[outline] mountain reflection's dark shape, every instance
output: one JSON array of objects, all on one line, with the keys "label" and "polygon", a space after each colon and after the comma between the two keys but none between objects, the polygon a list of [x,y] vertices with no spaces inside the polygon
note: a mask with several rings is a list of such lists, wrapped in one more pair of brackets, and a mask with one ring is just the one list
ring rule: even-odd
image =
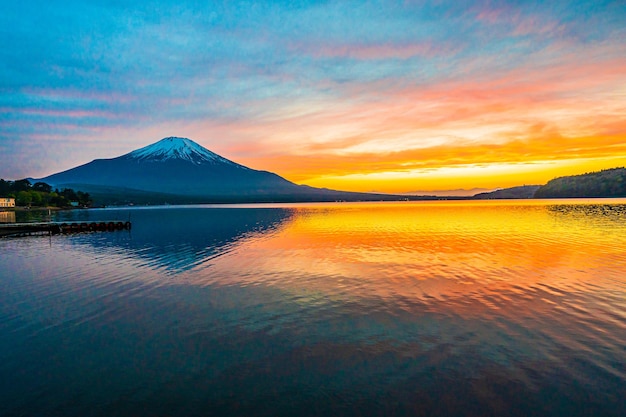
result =
[{"label": "mountain reflection's dark shape", "polygon": [[242,239],[274,232],[293,216],[293,210],[277,208],[262,208],[169,207],[165,208],[141,208],[126,210],[94,210],[66,213],[59,216],[58,221],[78,221],[131,220],[132,228],[130,232],[107,232],[71,236],[75,243],[91,245],[98,250],[107,250],[122,251],[131,257],[147,260],[149,265],[178,272],[188,270],[230,251]]}]

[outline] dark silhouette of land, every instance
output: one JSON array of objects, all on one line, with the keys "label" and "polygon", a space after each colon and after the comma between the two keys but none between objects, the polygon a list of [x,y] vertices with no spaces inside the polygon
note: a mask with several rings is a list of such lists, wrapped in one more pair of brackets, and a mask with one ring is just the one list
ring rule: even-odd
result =
[{"label": "dark silhouette of land", "polygon": [[537,190],[534,196],[536,198],[603,198],[626,197],[626,169],[622,167],[579,175],[559,177],[552,180]]}]

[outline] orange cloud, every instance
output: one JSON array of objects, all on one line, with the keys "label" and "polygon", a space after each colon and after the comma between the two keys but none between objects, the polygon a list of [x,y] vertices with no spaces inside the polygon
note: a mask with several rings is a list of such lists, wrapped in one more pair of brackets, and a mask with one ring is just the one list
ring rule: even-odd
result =
[{"label": "orange cloud", "polygon": [[[225,157],[254,168],[272,171],[296,182],[338,188],[344,184],[338,179],[352,177],[350,184],[365,190],[372,174],[379,174],[376,189],[402,191],[397,175],[404,175],[403,190],[430,189],[432,182],[425,185],[423,172],[453,167],[481,167],[510,165],[513,177],[493,176],[490,183],[472,184],[472,178],[461,178],[465,184],[452,184],[453,179],[447,179],[449,188],[498,187],[522,180],[531,164],[535,169],[532,180],[544,182],[565,166],[571,169],[575,162],[584,164],[576,171],[618,163],[626,151],[626,66],[626,46],[611,44],[595,45],[592,51],[579,46],[578,53],[563,54],[563,50],[574,51],[561,41],[535,53],[524,66],[490,73],[481,72],[481,68],[491,68],[480,57],[475,62],[464,60],[468,71],[437,80],[380,80],[368,83],[348,83],[344,86],[325,79],[309,87],[314,91],[333,91],[332,95],[288,101],[274,96],[244,103],[244,112],[255,116],[238,120],[213,120],[157,126],[151,141],[165,131],[190,137]],[[365,56],[377,48],[369,46],[361,50]],[[354,178],[364,176],[359,185]]]}]

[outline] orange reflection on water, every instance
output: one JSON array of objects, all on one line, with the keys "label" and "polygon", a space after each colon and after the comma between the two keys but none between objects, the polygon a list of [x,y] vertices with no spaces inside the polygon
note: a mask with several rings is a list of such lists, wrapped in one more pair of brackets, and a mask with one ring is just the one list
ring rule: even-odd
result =
[{"label": "orange reflection on water", "polygon": [[626,270],[625,204],[622,200],[613,201],[608,210],[597,203],[540,201],[434,202],[312,205],[295,208],[296,215],[273,235],[248,239],[233,253],[220,258],[213,266],[212,275],[246,277],[250,284],[274,286],[291,293],[317,294],[344,299],[375,299],[397,303],[412,300],[455,300],[461,305],[472,306],[472,310],[506,308],[507,299],[518,296],[533,304],[539,296],[543,307],[548,308],[560,294],[587,291],[595,285],[624,296],[625,286],[622,270]]},{"label": "orange reflection on water", "polygon": [[14,211],[0,211],[0,223],[14,223],[16,222],[16,218],[15,213]]}]

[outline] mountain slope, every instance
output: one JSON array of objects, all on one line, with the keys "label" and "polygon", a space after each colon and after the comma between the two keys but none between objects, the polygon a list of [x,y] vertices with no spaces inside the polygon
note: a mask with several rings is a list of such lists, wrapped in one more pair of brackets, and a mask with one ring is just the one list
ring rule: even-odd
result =
[{"label": "mountain slope", "polygon": [[534,196],[536,198],[572,198],[621,197],[626,197],[626,168],[614,168],[580,175],[561,177],[553,179],[537,190]]},{"label": "mountain slope", "polygon": [[496,190],[491,192],[480,193],[473,196],[472,199],[528,199],[533,198],[534,194],[541,186],[537,185],[523,185],[525,186],[520,186]]},{"label": "mountain slope", "polygon": [[253,170],[228,160],[208,150],[188,139],[171,137],[113,159],[98,159],[86,164],[40,179],[56,187],[71,184],[105,186],[183,195],[222,195],[259,194],[297,192],[300,187],[272,173]]},{"label": "mountain slope", "polygon": [[221,164],[234,166],[244,169],[249,169],[246,167],[235,163],[212,152],[193,141],[187,138],[171,137],[167,137],[155,143],[136,150],[124,155],[139,161],[155,162],[159,161],[176,160],[188,161],[196,165],[206,164],[207,163],[217,165]]},{"label": "mountain slope", "polygon": [[270,201],[320,201],[374,199],[395,199],[399,197],[371,194],[342,192],[297,185],[271,172],[254,170],[219,156],[189,139],[173,137],[167,137],[155,143],[115,158],[107,159],[98,159],[80,166],[36,180],[44,182],[58,188],[69,187],[99,195],[105,199],[106,195],[127,196],[132,200],[132,195],[141,195],[143,202],[146,198],[146,193],[160,193],[155,202],[172,201],[183,202]]}]

